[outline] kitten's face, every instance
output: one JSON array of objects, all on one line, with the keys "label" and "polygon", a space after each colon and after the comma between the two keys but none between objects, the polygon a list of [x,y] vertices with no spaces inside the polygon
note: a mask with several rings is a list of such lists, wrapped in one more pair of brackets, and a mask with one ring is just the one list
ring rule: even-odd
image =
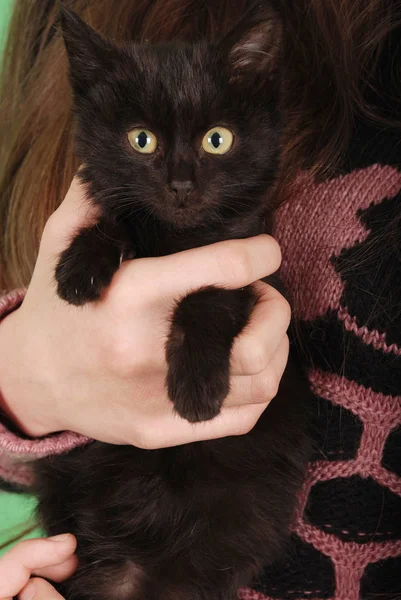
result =
[{"label": "kitten's face", "polygon": [[81,56],[84,49],[91,54],[91,65],[86,65],[86,77],[78,70],[83,66],[71,54],[71,40],[67,41],[78,122],[78,145],[80,157],[86,166],[86,177],[91,183],[94,200],[102,205],[104,211],[127,218],[150,216],[180,228],[189,228],[228,219],[235,220],[261,209],[265,192],[271,185],[277,172],[279,151],[278,112],[276,106],[276,85],[266,77],[263,84],[258,75],[244,78],[226,48],[206,44],[158,46],[131,44],[119,49],[108,46],[97,37],[88,44],[88,33],[78,32]]}]

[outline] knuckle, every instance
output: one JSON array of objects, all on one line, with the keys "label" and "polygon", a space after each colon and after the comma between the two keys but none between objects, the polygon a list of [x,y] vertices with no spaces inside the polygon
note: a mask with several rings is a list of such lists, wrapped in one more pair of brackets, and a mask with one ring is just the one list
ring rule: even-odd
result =
[{"label": "knuckle", "polygon": [[274,255],[275,252],[275,257],[277,268],[279,267],[282,261],[282,252],[281,247],[275,238],[271,237],[270,238],[271,242],[270,249],[270,253]]},{"label": "knuckle", "polygon": [[266,367],[268,363],[268,359],[267,350],[264,344],[259,339],[252,339],[242,345],[239,350],[240,354],[240,362],[243,373],[250,375],[256,375],[262,372]]},{"label": "knuckle", "polygon": [[252,264],[250,256],[246,249],[245,245],[241,245],[236,242],[230,242],[223,245],[222,246],[217,253],[217,264],[224,281],[230,284],[234,284],[238,281],[252,281]]},{"label": "knuckle", "polygon": [[234,434],[238,436],[245,435],[251,431],[254,427],[255,426],[258,419],[253,415],[247,415],[247,416],[242,419],[241,419],[240,423],[238,423],[236,430]]},{"label": "knuckle", "polygon": [[288,328],[288,326],[291,320],[291,313],[292,313],[290,304],[289,303],[282,295],[281,297],[280,308],[283,314],[283,319],[286,323]]},{"label": "knuckle", "polygon": [[287,333],[284,337],[282,344],[282,351],[286,356],[288,360],[288,358],[290,347],[290,343],[288,334]]},{"label": "knuckle", "polygon": [[131,339],[125,334],[127,333],[116,329],[110,339],[104,345],[104,357],[111,371],[116,374],[124,377],[132,375],[135,365],[135,355],[132,349]]},{"label": "knuckle", "polygon": [[137,447],[143,450],[156,450],[160,448],[160,441],[156,439],[155,435],[149,430],[135,431],[133,438],[133,444]]},{"label": "knuckle", "polygon": [[263,378],[259,386],[257,386],[257,395],[259,398],[259,402],[264,402],[272,400],[277,394],[279,389],[280,379],[273,373],[268,373]]}]

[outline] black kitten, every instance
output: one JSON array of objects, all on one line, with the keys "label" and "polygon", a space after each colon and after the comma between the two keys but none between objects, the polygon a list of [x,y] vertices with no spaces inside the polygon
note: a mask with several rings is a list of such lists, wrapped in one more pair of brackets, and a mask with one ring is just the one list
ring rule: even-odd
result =
[{"label": "black kitten", "polygon": [[[59,295],[73,305],[98,300],[124,258],[162,255],[226,239],[247,237],[264,232],[271,212],[268,204],[279,167],[280,133],[280,100],[279,55],[282,27],[273,9],[245,20],[219,44],[202,43],[157,45],[129,43],[119,48],[104,40],[69,11],[63,10],[63,29],[69,59],[76,114],[78,155],[85,166],[80,174],[101,214],[97,225],[81,230],[61,257],[56,272]],[[95,443],[64,456],[42,460],[37,469],[41,516],[50,535],[67,530],[78,535],[79,568],[75,576],[61,588],[67,599],[110,600],[234,600],[238,587],[247,584],[262,566],[278,556],[287,536],[308,452],[304,404],[310,391],[292,364],[288,367],[278,394],[254,429],[245,436],[154,451]],[[168,365],[167,390],[178,414],[193,422],[216,417],[229,390],[229,361],[233,341],[247,323],[256,299],[252,287],[235,291],[209,287],[187,295],[176,308],[166,349]]]}]

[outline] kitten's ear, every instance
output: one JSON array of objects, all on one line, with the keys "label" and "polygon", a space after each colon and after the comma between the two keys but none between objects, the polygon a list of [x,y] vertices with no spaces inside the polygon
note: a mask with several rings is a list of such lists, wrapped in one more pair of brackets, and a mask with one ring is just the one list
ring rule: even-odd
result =
[{"label": "kitten's ear", "polygon": [[257,10],[251,9],[222,41],[221,45],[229,65],[230,79],[234,82],[251,82],[259,77],[274,82],[278,77],[283,36],[282,23],[279,13],[274,9],[269,7]]},{"label": "kitten's ear", "polygon": [[101,74],[111,64],[113,53],[113,47],[101,37],[93,28],[88,25],[72,11],[66,7],[60,1],[61,21],[61,25],[62,31],[70,66],[70,79],[75,92],[83,92],[93,85]]}]

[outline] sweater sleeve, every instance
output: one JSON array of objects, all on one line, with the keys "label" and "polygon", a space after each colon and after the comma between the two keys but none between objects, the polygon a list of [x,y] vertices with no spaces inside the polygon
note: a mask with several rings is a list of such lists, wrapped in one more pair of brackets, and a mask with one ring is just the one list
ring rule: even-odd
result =
[{"label": "sweater sleeve", "polygon": [[[0,414],[0,478],[14,484],[25,486],[30,484],[32,480],[30,462],[38,458],[50,455],[59,454],[90,442],[90,438],[71,432],[63,432],[45,437],[33,439],[23,435],[14,428],[7,424],[7,419]],[[0,297],[0,321],[21,305],[25,294],[25,290],[15,290]]]}]

